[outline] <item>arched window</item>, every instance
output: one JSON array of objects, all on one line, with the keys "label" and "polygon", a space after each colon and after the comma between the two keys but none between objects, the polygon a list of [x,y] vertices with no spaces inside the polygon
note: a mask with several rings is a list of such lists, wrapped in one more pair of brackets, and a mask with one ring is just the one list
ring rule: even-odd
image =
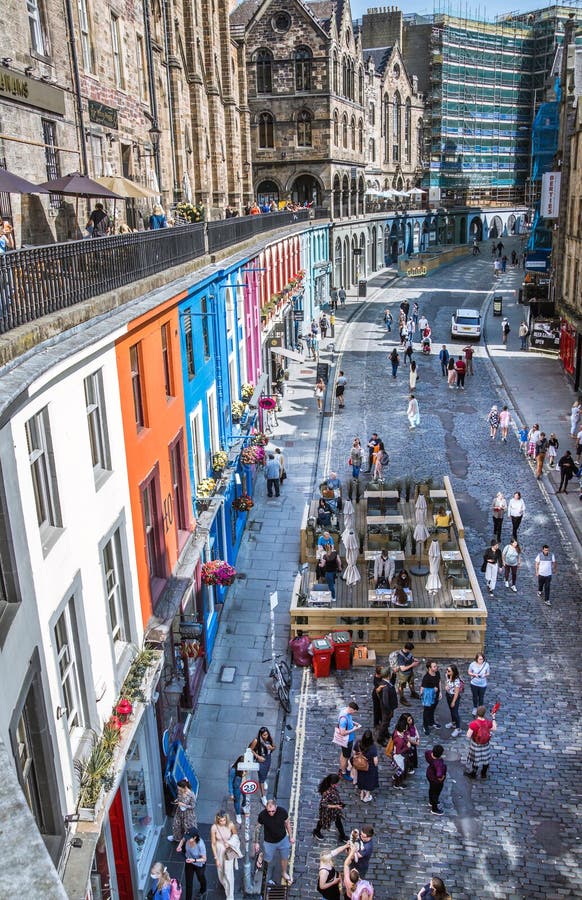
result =
[{"label": "arched window", "polygon": [[388,94],[384,94],[382,109],[381,132],[383,136],[383,162],[387,164],[390,160],[389,149],[390,144],[389,131],[389,99]]},{"label": "arched window", "polygon": [[350,125],[351,135],[351,150],[355,152],[356,146],[356,125],[355,118],[356,117],[352,116]]},{"label": "arched window", "polygon": [[374,125],[375,127],[375,107],[374,103],[370,103],[369,106],[369,125],[373,127]]},{"label": "arched window", "polygon": [[348,82],[349,78],[348,67],[348,60],[346,56],[343,56],[342,61],[342,95],[347,98],[348,94]]},{"label": "arched window", "polygon": [[373,138],[370,138],[369,143],[369,158],[368,163],[375,163],[376,159],[375,142]]},{"label": "arched window", "polygon": [[400,158],[400,140],[401,118],[401,102],[399,93],[394,94],[393,105],[392,138],[392,162],[398,162]]},{"label": "arched window", "polygon": [[255,58],[256,62],[256,68],[257,94],[272,93],[272,67],[273,57],[271,52],[266,49],[261,49],[257,51]]},{"label": "arched window", "polygon": [[260,149],[268,149],[274,147],[274,120],[272,115],[268,112],[264,112],[259,115],[258,127],[259,131],[258,145]]},{"label": "arched window", "polygon": [[360,118],[358,121],[358,150],[359,154],[363,154],[363,120]]},{"label": "arched window", "polygon": [[419,164],[422,165],[423,163],[423,121],[421,117],[418,122],[416,131],[417,137],[417,159]]},{"label": "arched window", "polygon": [[339,91],[339,71],[338,56],[335,50],[333,54],[332,69],[332,81],[331,88],[333,92],[337,94]]},{"label": "arched window", "polygon": [[358,92],[359,96],[358,97],[360,106],[364,106],[364,76],[362,66],[359,69],[359,88]]},{"label": "arched window", "polygon": [[411,99],[407,97],[405,107],[404,134],[404,151],[406,162],[410,164],[411,158]]},{"label": "arched window", "polygon": [[295,51],[295,88],[297,92],[308,92],[312,90],[312,56],[311,52],[308,48],[302,47]]},{"label": "arched window", "polygon": [[348,121],[347,114],[344,113],[342,120],[342,147],[347,150],[348,144]]},{"label": "arched window", "polygon": [[337,110],[335,110],[333,116],[333,141],[335,146],[339,146],[339,116]]},{"label": "arched window", "polygon": [[350,89],[349,96],[351,100],[355,100],[355,64],[353,60],[350,63]]},{"label": "arched window", "polygon": [[301,147],[312,147],[312,116],[310,112],[306,110],[302,110],[298,115],[297,124],[297,144]]}]

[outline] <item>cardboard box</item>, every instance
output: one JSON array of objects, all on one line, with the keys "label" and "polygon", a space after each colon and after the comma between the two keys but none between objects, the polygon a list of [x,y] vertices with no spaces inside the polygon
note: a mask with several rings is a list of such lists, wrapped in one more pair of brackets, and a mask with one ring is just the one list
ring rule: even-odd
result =
[{"label": "cardboard box", "polygon": [[376,654],[374,650],[368,649],[368,655],[366,659],[359,659],[354,655],[352,662],[354,667],[360,667],[364,666],[369,667],[375,667],[377,664],[376,658]]}]

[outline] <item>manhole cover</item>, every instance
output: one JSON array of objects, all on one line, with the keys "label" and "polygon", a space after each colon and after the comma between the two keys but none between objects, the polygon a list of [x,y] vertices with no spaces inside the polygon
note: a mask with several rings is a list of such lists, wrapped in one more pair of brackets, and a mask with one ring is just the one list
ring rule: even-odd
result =
[{"label": "manhole cover", "polygon": [[236,667],[232,666],[223,666],[220,671],[219,680],[221,683],[232,684],[234,681],[236,673]]}]

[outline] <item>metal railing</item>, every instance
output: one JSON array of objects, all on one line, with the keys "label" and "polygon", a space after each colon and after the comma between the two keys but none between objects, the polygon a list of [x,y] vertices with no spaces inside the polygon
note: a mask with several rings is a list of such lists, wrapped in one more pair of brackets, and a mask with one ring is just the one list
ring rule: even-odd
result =
[{"label": "metal railing", "polygon": [[289,225],[308,220],[310,216],[310,209],[302,209],[295,212],[286,211],[236,217],[223,220],[209,221],[207,225],[208,241],[208,251],[211,253],[244,241],[262,233]]},{"label": "metal railing", "polygon": [[198,223],[176,228],[48,245],[15,251],[0,258],[0,332],[4,332],[48,314],[61,310],[143,278],[202,256],[206,253],[204,223]]}]

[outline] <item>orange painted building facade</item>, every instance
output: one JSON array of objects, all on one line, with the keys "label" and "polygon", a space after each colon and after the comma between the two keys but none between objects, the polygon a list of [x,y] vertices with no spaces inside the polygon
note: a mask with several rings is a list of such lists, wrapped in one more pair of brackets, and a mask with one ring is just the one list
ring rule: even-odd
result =
[{"label": "orange painted building facade", "polygon": [[128,324],[126,333],[116,343],[116,351],[122,414],[142,616],[145,627],[155,610],[157,602],[177,562],[194,524],[188,468],[184,400],[179,339],[178,304],[186,294],[180,294]]}]

